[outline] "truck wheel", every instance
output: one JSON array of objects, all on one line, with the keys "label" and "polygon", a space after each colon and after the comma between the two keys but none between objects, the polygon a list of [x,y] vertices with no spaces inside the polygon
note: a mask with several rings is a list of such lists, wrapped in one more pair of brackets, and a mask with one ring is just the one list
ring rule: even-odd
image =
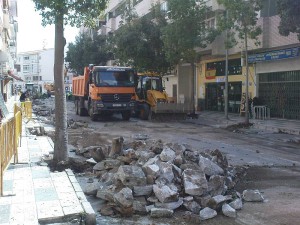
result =
[{"label": "truck wheel", "polygon": [[79,104],[78,100],[75,100],[74,104],[75,102],[75,110],[77,116],[79,113]]},{"label": "truck wheel", "polygon": [[122,112],[122,119],[128,121],[129,120],[131,116],[131,112],[129,111],[124,111],[126,112]]},{"label": "truck wheel", "polygon": [[143,120],[147,120],[149,116],[150,108],[148,104],[144,104],[144,106],[143,104],[140,112],[140,118]]},{"label": "truck wheel", "polygon": [[89,105],[89,115],[92,121],[96,121],[97,119],[97,115],[94,114],[93,107],[90,107]]}]

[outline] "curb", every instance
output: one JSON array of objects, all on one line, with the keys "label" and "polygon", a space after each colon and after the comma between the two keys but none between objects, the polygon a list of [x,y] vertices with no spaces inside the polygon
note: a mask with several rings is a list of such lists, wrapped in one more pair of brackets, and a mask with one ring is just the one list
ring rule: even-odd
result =
[{"label": "curb", "polygon": [[65,171],[67,174],[75,192],[79,200],[84,211],[85,217],[84,215],[86,225],[96,225],[96,214],[91,205],[90,202],[88,202],[83,191],[82,191],[81,187],[78,182],[72,170],[70,169],[66,169]]}]

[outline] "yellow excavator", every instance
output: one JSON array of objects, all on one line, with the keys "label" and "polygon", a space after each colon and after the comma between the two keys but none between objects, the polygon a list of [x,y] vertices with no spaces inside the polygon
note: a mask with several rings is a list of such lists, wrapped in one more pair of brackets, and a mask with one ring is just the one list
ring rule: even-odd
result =
[{"label": "yellow excavator", "polygon": [[184,119],[193,111],[192,104],[186,103],[180,103],[170,102],[168,96],[162,83],[162,78],[159,74],[155,73],[148,73],[137,73],[136,78],[136,100],[135,115],[139,116],[143,120],[150,120],[154,119],[157,120],[171,119]]}]

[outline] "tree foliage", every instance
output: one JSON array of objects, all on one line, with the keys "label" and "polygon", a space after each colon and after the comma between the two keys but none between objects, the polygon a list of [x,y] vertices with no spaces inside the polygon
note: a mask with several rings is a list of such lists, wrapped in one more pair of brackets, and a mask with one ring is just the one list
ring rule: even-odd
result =
[{"label": "tree foliage", "polygon": [[81,1],[73,0],[33,0],[36,8],[39,12],[42,17],[42,21],[43,25],[51,24],[55,24],[57,15],[59,14],[63,15],[64,25],[70,24],[72,26],[78,26],[82,25],[89,26],[95,26],[95,19],[99,18],[100,15],[105,8],[108,0],[79,0]]},{"label": "tree foliage", "polygon": [[244,40],[245,38],[245,34],[252,39],[256,39],[261,33],[261,28],[257,24],[258,13],[262,6],[262,1],[260,0],[218,0],[218,3],[224,5],[228,12],[226,17],[225,12],[218,20],[218,26],[221,31],[229,30],[231,41],[231,45],[237,41],[233,34],[237,32],[239,39]]},{"label": "tree foliage", "polygon": [[167,26],[163,30],[163,34],[164,50],[168,59],[173,63],[176,64],[183,60],[187,62],[195,62],[197,59],[197,54],[195,48],[199,47],[203,48],[214,39],[214,30],[206,26],[205,21],[210,10],[206,5],[204,0],[188,0],[184,1],[180,0],[167,0],[168,10],[166,14],[168,18],[168,22]]},{"label": "tree foliage", "polygon": [[76,37],[75,42],[68,45],[68,52],[67,50],[65,61],[69,62],[69,68],[76,72],[78,74],[83,74],[83,68],[89,64],[100,65],[105,65],[108,60],[112,58],[112,53],[110,50],[110,46],[108,43],[107,36],[101,35],[95,35],[93,38],[85,33],[81,33],[80,35]]},{"label": "tree foliage", "polygon": [[278,12],[281,18],[281,19],[279,27],[279,33],[284,36],[287,36],[291,33],[296,33],[298,36],[299,42],[300,40],[300,4],[299,0],[277,0],[277,2]]},{"label": "tree foliage", "polygon": [[148,16],[143,17],[130,20],[124,18],[127,22],[118,29],[115,33],[113,38],[113,42],[115,47],[114,52],[119,64],[132,66],[139,70],[155,71],[163,74],[167,72],[170,68],[170,63],[166,61],[166,57],[163,50],[163,42],[161,38],[162,34],[161,29],[165,24],[160,20],[153,20],[155,13],[153,8],[152,13]]}]

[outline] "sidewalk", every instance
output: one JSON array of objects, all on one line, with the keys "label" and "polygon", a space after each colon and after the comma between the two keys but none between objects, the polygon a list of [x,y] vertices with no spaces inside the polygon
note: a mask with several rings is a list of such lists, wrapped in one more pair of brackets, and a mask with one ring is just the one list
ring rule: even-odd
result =
[{"label": "sidewalk", "polygon": [[[225,119],[224,112],[206,111],[201,111],[197,120],[190,119],[188,122],[196,123],[197,124],[207,126],[217,127],[221,128],[225,128],[229,126],[244,122],[245,118],[240,116],[239,114],[234,114],[230,113],[228,116],[229,120]],[[300,120],[293,120],[274,118],[269,119],[271,120],[266,120],[250,119],[250,123],[253,123],[253,128],[264,130],[276,132],[280,132],[297,135],[300,135]]]},{"label": "sidewalk", "polygon": [[[63,222],[71,220],[78,221],[84,216],[89,219],[95,219],[95,213],[90,204],[87,200],[83,192],[72,171],[69,169],[63,172],[51,172],[45,163],[41,163],[41,157],[50,153],[53,149],[53,143],[51,139],[47,137],[30,135],[26,133],[26,127],[38,125],[31,121],[27,124],[23,123],[23,128],[21,142],[21,146],[19,149],[19,161],[17,165],[11,164],[4,173],[4,196],[0,198],[0,225],[30,225]],[[10,113],[11,108],[8,106]]]}]

